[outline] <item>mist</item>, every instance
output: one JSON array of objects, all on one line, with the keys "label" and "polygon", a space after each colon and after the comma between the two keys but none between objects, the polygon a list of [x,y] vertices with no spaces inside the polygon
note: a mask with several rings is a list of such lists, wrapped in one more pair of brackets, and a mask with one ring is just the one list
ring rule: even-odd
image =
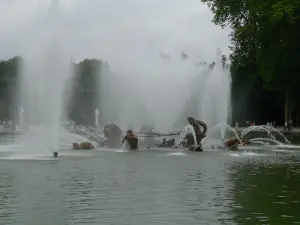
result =
[{"label": "mist", "polygon": [[[208,62],[215,60],[215,53],[217,48],[221,48],[223,54],[228,54],[229,30],[223,30],[211,23],[212,15],[207,7],[196,0],[192,1],[168,0],[164,1],[152,0],[146,0],[142,2],[137,0],[123,1],[119,0],[107,1],[60,0],[58,4],[61,12],[59,35],[55,35],[63,44],[63,55],[75,61],[79,61],[85,58],[98,58],[107,61],[113,73],[105,74],[99,85],[101,94],[100,113],[101,121],[112,120],[119,123],[121,127],[138,129],[142,124],[154,124],[159,130],[170,130],[180,115],[185,103],[191,94],[191,89],[194,78],[202,69],[194,66],[198,62],[204,60]],[[0,25],[4,34],[0,39],[1,59],[17,55],[25,56],[36,50],[45,46],[37,41],[40,35],[47,35],[49,25],[44,16],[48,11],[52,1],[41,1],[29,0],[25,2],[20,0],[0,1]],[[181,52],[188,54],[188,60],[182,60]],[[160,53],[169,55],[168,59],[160,57]],[[28,42],[37,44],[29,46]],[[106,91],[105,87],[110,91]]]}]

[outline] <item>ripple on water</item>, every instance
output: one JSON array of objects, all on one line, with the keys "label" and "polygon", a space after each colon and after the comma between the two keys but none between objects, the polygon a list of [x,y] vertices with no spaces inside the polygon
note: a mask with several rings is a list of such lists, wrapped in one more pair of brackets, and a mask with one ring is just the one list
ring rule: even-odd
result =
[{"label": "ripple on water", "polygon": [[165,154],[168,156],[187,156],[187,154],[183,152],[174,152],[176,153],[171,153]]},{"label": "ripple on water", "polygon": [[[33,162],[29,161],[1,161],[0,166],[0,225],[29,225],[78,224],[126,224],[130,225],[153,224],[191,225],[196,224],[252,224],[261,223],[296,224],[299,220],[299,214],[300,208],[298,190],[300,183],[295,177],[299,175],[299,161],[285,157],[254,157],[250,159],[244,159],[230,158],[219,153],[189,154],[193,157],[160,157],[156,151],[147,151],[140,154],[121,154],[101,153],[92,151],[87,153],[93,157],[80,158],[67,155],[56,161]],[[173,155],[179,152],[173,152],[168,155]]]},{"label": "ripple on water", "polygon": [[57,158],[55,158],[51,155],[52,156],[38,155],[33,155],[29,156],[19,155],[21,156],[16,155],[14,156],[12,156],[0,157],[0,160],[10,160],[14,161],[12,160],[18,161],[22,160],[27,161],[43,161],[48,160],[46,161],[53,160],[57,160]]},{"label": "ripple on water", "polygon": [[118,150],[114,150],[114,152],[119,153],[125,153],[130,151],[126,150],[120,149]]},{"label": "ripple on water", "polygon": [[251,152],[241,152],[237,153],[234,153],[224,154],[227,155],[234,157],[242,157],[257,156],[269,156],[266,154],[257,153]]}]

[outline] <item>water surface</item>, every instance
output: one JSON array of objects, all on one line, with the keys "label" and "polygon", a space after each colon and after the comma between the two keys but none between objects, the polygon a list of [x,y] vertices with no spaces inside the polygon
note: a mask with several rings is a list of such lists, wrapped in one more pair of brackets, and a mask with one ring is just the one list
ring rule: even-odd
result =
[{"label": "water surface", "polygon": [[57,160],[47,156],[42,158],[22,159],[22,157],[7,159],[7,153],[0,152],[0,207],[0,224],[26,225],[105,224],[117,225],[166,224],[178,225],[201,224],[296,224],[300,224],[300,196],[298,192],[300,185],[300,156],[297,152],[287,153],[268,151],[258,151],[254,154],[230,154],[226,152],[212,151],[200,153],[188,153],[184,155],[170,155],[168,151],[118,152],[97,151],[85,152],[63,151]]}]

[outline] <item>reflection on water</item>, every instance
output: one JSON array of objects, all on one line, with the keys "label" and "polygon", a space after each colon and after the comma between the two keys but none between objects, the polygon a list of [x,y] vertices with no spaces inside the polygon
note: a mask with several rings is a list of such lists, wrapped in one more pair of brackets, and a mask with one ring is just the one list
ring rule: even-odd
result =
[{"label": "reflection on water", "polygon": [[239,224],[270,224],[274,225],[291,224],[300,224],[300,197],[299,193],[300,181],[300,160],[298,156],[282,155],[279,157],[269,158],[262,160],[253,160],[239,163],[235,163],[232,167],[233,172],[231,176],[234,186],[232,193],[234,197],[234,203],[232,206],[232,211],[235,215],[235,221]]},{"label": "reflection on water", "polygon": [[299,157],[288,154],[273,153],[268,156],[242,157],[233,157],[220,152],[189,153],[185,156],[166,156],[169,152],[162,153],[157,151],[152,151],[120,153],[96,151],[85,157],[63,155],[57,160],[39,161],[21,160],[0,160],[0,225],[17,224],[28,225],[103,224],[126,224],[130,225],[153,224],[170,224],[174,225],[191,224],[290,224],[300,221],[299,215],[300,209],[300,197],[297,193],[300,182],[300,174]]}]

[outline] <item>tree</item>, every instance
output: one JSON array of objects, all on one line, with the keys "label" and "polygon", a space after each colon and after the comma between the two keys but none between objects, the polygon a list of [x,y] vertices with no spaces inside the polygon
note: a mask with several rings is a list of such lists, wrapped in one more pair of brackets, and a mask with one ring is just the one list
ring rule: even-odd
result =
[{"label": "tree", "polygon": [[0,60],[0,109],[1,107],[0,114],[0,120],[7,119],[12,119],[12,118],[16,112],[17,108],[16,102],[19,92],[18,94],[17,84],[18,86],[20,76],[19,75],[19,68],[21,61],[22,63],[22,58],[20,57],[15,57],[6,61],[2,60],[1,62]]},{"label": "tree", "polygon": [[[247,86],[256,87],[257,81],[262,82],[261,94],[268,95],[275,92],[277,96],[285,96],[286,108],[286,119],[291,117],[291,110],[287,110],[290,105],[298,101],[299,92],[296,85],[299,81],[299,77],[297,73],[299,66],[297,54],[299,50],[299,11],[300,7],[299,0],[294,0],[290,1],[284,0],[269,0],[265,1],[251,0],[234,0],[230,1],[212,0],[201,0],[209,6],[214,14],[214,22],[222,27],[229,26],[232,28],[231,39],[232,46],[231,47],[232,53],[230,57],[231,61],[231,68],[234,72],[233,79],[233,83],[242,82],[243,79],[251,81]],[[269,99],[277,103],[282,97],[273,98]],[[254,78],[248,79],[248,76],[253,76]],[[241,80],[239,76],[244,76]],[[243,71],[244,75],[239,72]],[[276,30],[276,35],[273,34]]]},{"label": "tree", "polygon": [[[267,22],[268,26],[261,30],[260,35],[260,49],[258,59],[262,75],[267,83],[268,87],[280,91],[285,97],[285,120],[291,119],[293,108],[295,109],[300,96],[300,92],[298,86],[300,79],[298,72],[300,68],[298,54],[300,47],[299,39],[300,37],[300,25],[299,21],[300,11],[300,1],[290,1],[280,0],[282,1],[277,1],[272,5]],[[275,28],[277,32],[276,36],[273,33]]]},{"label": "tree", "polygon": [[74,75],[72,89],[72,96],[71,100],[69,104],[68,111],[69,118],[74,120],[81,124],[88,125],[92,125],[94,122],[94,112],[96,108],[101,108],[99,107],[100,101],[99,97],[100,95],[99,88],[101,80],[101,72],[109,69],[107,63],[100,60],[94,59],[85,59],[77,64],[73,64],[74,71]]}]

